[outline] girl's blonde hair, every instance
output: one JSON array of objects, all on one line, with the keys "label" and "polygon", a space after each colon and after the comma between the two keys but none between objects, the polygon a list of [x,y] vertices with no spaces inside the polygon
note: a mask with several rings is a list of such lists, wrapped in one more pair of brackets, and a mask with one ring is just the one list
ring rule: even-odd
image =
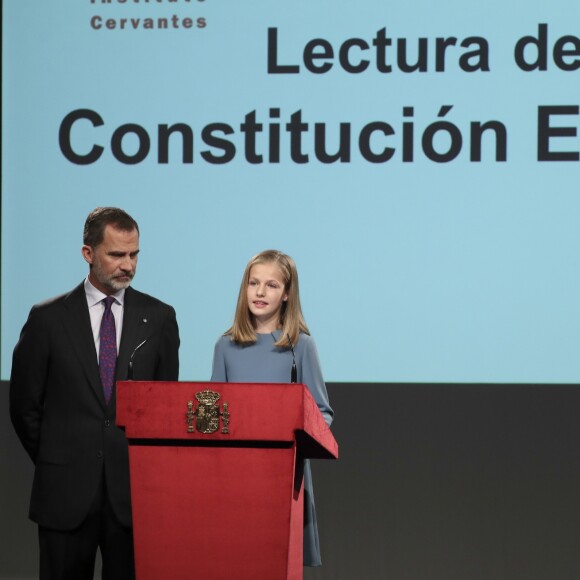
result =
[{"label": "girl's blonde hair", "polygon": [[281,334],[279,339],[274,345],[278,347],[289,348],[288,336],[294,346],[298,341],[300,332],[310,334],[305,322],[300,304],[298,276],[296,265],[291,257],[277,250],[266,250],[253,257],[248,263],[245,269],[240,287],[233,325],[226,332],[234,342],[242,344],[254,344],[257,338],[247,298],[247,288],[249,283],[250,271],[253,266],[259,264],[275,264],[281,272],[288,299],[281,304],[279,324],[281,328]]}]

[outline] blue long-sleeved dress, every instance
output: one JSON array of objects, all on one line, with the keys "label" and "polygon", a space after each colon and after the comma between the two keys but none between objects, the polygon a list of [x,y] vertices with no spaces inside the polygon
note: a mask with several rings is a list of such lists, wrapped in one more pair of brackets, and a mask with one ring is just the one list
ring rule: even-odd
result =
[{"label": "blue long-sleeved dress", "polygon": [[[289,383],[291,379],[292,353],[290,349],[274,347],[280,335],[280,330],[270,334],[258,334],[256,343],[244,346],[233,342],[229,336],[221,336],[215,346],[211,382],[240,382]],[[327,390],[323,379],[315,343],[311,336],[301,333],[298,341],[294,346],[298,374],[297,382],[307,385],[328,425],[332,422],[333,412],[328,399]],[[321,560],[311,472],[309,461],[304,461],[304,566],[321,566]]]}]

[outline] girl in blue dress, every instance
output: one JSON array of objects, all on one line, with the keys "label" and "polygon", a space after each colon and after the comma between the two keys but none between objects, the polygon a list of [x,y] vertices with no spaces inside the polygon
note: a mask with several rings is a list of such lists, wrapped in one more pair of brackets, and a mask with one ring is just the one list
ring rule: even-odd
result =
[{"label": "girl in blue dress", "polygon": [[[292,370],[294,359],[296,363],[296,382],[307,385],[327,424],[331,424],[333,416],[321,370],[316,346],[305,323],[300,303],[297,268],[291,257],[276,250],[268,250],[255,255],[247,265],[242,279],[233,325],[218,340],[215,347],[211,380],[215,382],[246,382],[289,383],[292,379]],[[304,566],[321,566],[320,551],[310,467],[309,462],[305,459],[304,472]]]}]

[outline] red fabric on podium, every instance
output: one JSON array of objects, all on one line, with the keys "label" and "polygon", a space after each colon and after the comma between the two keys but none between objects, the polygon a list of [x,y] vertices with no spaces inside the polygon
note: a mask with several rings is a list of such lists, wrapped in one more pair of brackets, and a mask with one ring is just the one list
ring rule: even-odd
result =
[{"label": "red fabric on podium", "polygon": [[[337,457],[337,445],[309,392],[303,385],[134,382],[119,382],[117,386],[117,424],[125,428],[130,445],[129,450],[137,580],[203,578],[214,580],[302,579],[303,505],[302,457]],[[229,433],[211,433],[187,432],[186,414],[188,401],[196,401],[195,394],[208,389],[221,394],[218,404],[229,403]]]}]

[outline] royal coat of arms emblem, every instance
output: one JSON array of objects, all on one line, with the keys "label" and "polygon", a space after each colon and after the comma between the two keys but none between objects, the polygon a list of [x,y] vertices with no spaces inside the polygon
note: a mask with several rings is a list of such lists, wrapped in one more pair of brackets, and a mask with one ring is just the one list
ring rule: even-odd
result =
[{"label": "royal coat of arms emblem", "polygon": [[196,406],[193,400],[188,401],[187,406],[188,409],[185,415],[187,424],[187,432],[192,433],[196,431],[206,434],[214,433],[220,429],[220,416],[222,424],[221,433],[225,434],[229,434],[229,426],[230,416],[228,403],[224,402],[221,409],[217,402],[222,395],[216,391],[206,390],[194,394],[198,402]]}]

